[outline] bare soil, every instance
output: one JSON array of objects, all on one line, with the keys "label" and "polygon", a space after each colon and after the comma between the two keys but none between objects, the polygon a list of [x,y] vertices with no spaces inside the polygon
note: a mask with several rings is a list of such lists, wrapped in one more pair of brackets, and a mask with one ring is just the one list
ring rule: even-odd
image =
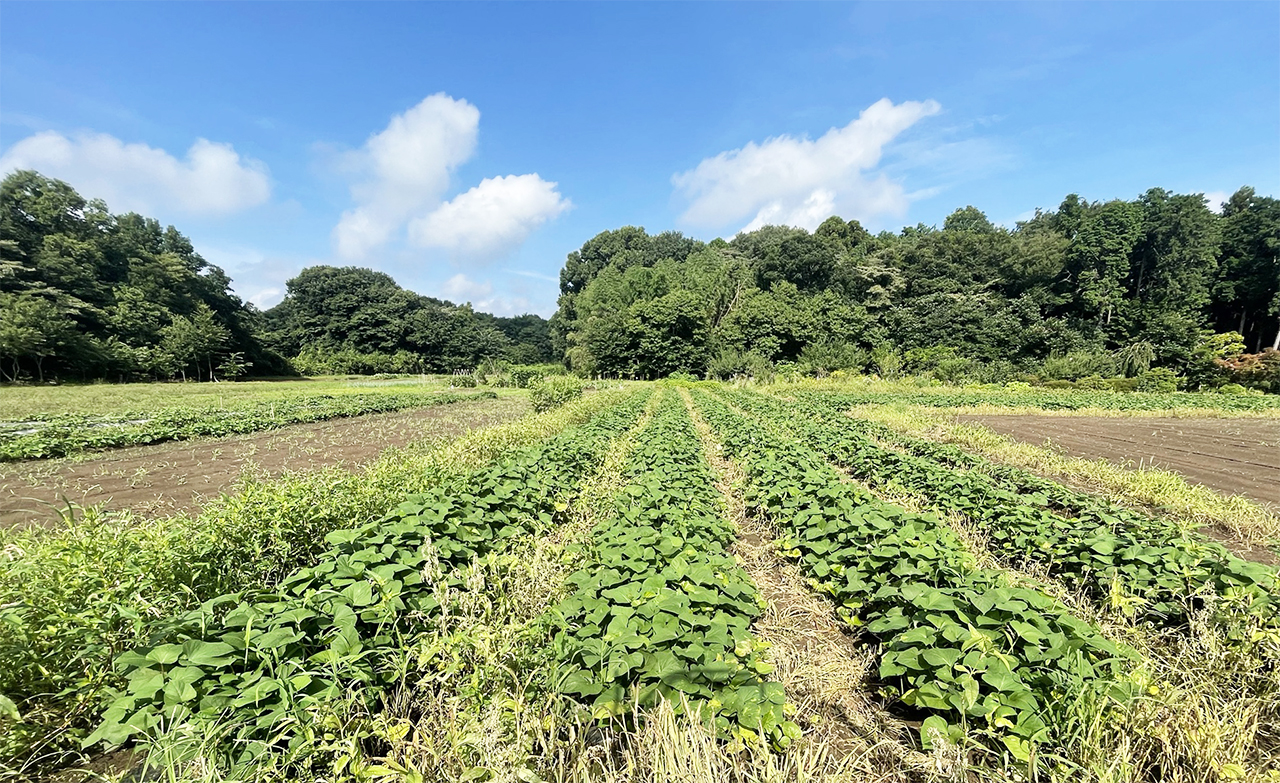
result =
[{"label": "bare soil", "polygon": [[978,424],[1018,440],[1056,448],[1070,455],[1164,469],[1179,473],[1189,480],[1229,495],[1237,493],[1266,504],[1280,504],[1280,421],[1255,419],[1112,418],[1021,415],[959,415],[957,422]]},{"label": "bare soil", "polygon": [[246,470],[277,476],[280,472],[335,466],[354,468],[372,461],[389,448],[432,443],[455,438],[466,432],[518,418],[530,409],[524,397],[502,397],[292,426],[255,434],[120,449],[86,458],[0,464],[0,527],[53,524],[67,509],[68,502],[83,507],[101,505],[110,510],[127,509],[151,517],[193,512],[220,493],[231,493]]}]

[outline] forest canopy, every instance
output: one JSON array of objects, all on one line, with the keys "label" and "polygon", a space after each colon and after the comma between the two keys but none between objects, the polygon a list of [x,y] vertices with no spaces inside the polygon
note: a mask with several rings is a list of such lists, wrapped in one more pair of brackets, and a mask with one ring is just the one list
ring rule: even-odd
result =
[{"label": "forest canopy", "polygon": [[0,182],[0,380],[201,379],[283,374],[455,372],[495,359],[524,365],[560,360],[579,374],[653,379],[677,373],[722,377],[767,375],[781,369],[820,375],[840,370],[896,375],[921,372],[949,382],[1075,381],[1165,373],[1189,389],[1235,382],[1280,392],[1280,201],[1242,187],[1215,213],[1201,196],[1153,189],[1130,201],[1090,202],[1074,195],[1007,230],[970,205],[951,213],[940,227],[921,225],[873,235],[855,221],[832,216],[814,231],[772,225],[705,243],[672,230],[654,235],[632,225],[600,233],[568,256],[560,274],[559,308],[549,322],[535,314],[503,318],[404,289],[385,273],[358,267],[312,266],[288,281],[285,299],[264,313],[237,298],[224,271],[204,260],[179,230],[135,213],[112,214],[101,200],[86,200],[66,183],[21,170]]},{"label": "forest canopy", "polygon": [[1040,211],[1011,230],[995,225],[973,205],[952,212],[940,228],[923,225],[872,235],[856,221],[830,217],[814,231],[772,225],[706,244],[670,231],[653,236],[632,225],[600,234],[569,255],[561,272],[559,309],[552,319],[553,339],[574,370],[589,374],[650,378],[681,372],[719,377],[759,373],[780,364],[819,374],[845,368],[889,373],[929,371],[950,380],[1005,381],[1029,374],[1052,380],[1135,375],[1159,368],[1195,379],[1228,362],[1280,346],[1280,201],[1241,187],[1216,214],[1201,194],[1176,194],[1156,187],[1131,201],[1091,202],[1071,194],[1053,211]]},{"label": "forest canopy", "polygon": [[552,357],[548,321],[536,315],[500,318],[401,289],[389,276],[366,269],[322,267],[305,268],[290,282],[285,300],[265,313],[238,299],[224,270],[204,260],[179,230],[135,213],[112,214],[102,200],[86,200],[66,183],[31,171],[16,171],[0,182],[0,380],[132,380],[229,378],[247,374],[447,371],[474,366],[482,358],[500,358],[522,363],[545,362]]}]

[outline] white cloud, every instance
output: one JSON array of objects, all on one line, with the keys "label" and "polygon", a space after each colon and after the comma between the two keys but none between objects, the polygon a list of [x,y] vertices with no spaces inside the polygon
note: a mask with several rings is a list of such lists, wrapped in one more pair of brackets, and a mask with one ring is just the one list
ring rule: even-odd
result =
[{"label": "white cloud", "polygon": [[684,222],[713,229],[748,218],[747,228],[771,223],[786,223],[811,229],[832,214],[863,219],[882,214],[901,215],[910,201],[902,186],[883,175],[871,177],[865,174],[879,164],[884,148],[906,129],[941,110],[936,101],[908,101],[895,105],[887,98],[876,102],[843,128],[833,128],[816,140],[781,135],[706,159],[693,169],[671,177],[678,192],[691,203],[681,217]]},{"label": "white cloud", "polygon": [[181,161],[163,150],[140,143],[127,143],[105,133],[80,133],[69,137],[53,131],[45,131],[16,142],[0,159],[0,173],[32,168],[47,176],[65,180],[87,197],[105,199],[113,212],[134,211],[151,214],[173,207],[194,215],[219,215],[239,211],[265,202],[271,194],[267,167],[259,161],[242,157],[229,145],[198,138]]},{"label": "white cloud", "polygon": [[444,298],[458,302],[472,301],[476,299],[490,295],[493,289],[492,284],[485,282],[477,282],[470,279],[465,274],[459,273],[447,280],[442,287]]},{"label": "white cloud", "polygon": [[470,103],[439,93],[428,97],[402,114],[394,116],[386,128],[370,137],[363,147],[347,156],[344,166],[360,178],[351,188],[356,207],[344,213],[333,231],[333,238],[338,254],[346,258],[359,258],[390,240],[412,216],[435,206],[448,189],[453,171],[472,156],[478,138],[479,110]]},{"label": "white cloud", "polygon": [[537,173],[483,179],[479,184],[409,224],[410,240],[419,246],[444,248],[456,255],[475,260],[492,259],[521,244],[534,229],[570,208],[571,203],[556,191],[557,183],[545,181]]},{"label": "white cloud", "polygon": [[261,309],[268,309],[281,301],[286,293],[286,283],[304,267],[324,262],[317,259],[273,255],[250,246],[225,246],[196,241],[197,249],[206,260],[227,272],[232,279],[232,288],[238,296]]},{"label": "white cloud", "polygon": [[456,169],[472,157],[477,143],[480,112],[472,105],[439,92],[392,119],[386,129],[372,136],[361,149],[341,156],[339,167],[358,181],[350,187],[355,206],[344,213],[332,233],[335,250],[342,259],[358,259],[400,237],[405,228],[409,242],[417,247],[446,249],[456,259],[489,261],[519,246],[539,226],[572,206],[556,190],[556,184],[533,174],[491,177],[447,202],[443,200]]},{"label": "white cloud", "polygon": [[748,232],[753,231],[766,225],[777,225],[800,226],[810,229],[814,228],[828,217],[835,213],[835,192],[825,189],[817,189],[801,205],[790,209],[781,201],[774,201],[762,208],[748,225],[741,230]]},{"label": "white cloud", "polygon": [[475,310],[501,316],[512,316],[530,312],[530,302],[526,297],[494,295],[492,283],[485,281],[475,281],[460,273],[448,279],[441,287],[441,293],[444,299],[458,303],[470,303]]},{"label": "white cloud", "polygon": [[1211,191],[1204,194],[1208,209],[1216,213],[1221,214],[1226,203],[1229,199],[1231,194],[1224,191]]}]

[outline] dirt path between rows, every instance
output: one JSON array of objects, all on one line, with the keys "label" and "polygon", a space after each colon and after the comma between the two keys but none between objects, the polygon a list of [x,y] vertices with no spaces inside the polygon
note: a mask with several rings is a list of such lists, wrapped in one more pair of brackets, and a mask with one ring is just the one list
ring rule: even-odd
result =
[{"label": "dirt path between rows", "polygon": [[1016,440],[1054,447],[1072,456],[1105,459],[1119,464],[1132,463],[1144,467],[1152,466],[1176,472],[1190,480],[1228,495],[1240,494],[1263,503],[1280,505],[1280,421],[1262,419],[1103,418],[1023,415],[958,415],[957,422],[981,425]]},{"label": "dirt path between rows", "polygon": [[246,469],[276,475],[281,472],[333,466],[355,467],[372,461],[389,448],[451,439],[468,431],[516,419],[530,410],[524,397],[503,397],[298,425],[255,434],[126,448],[78,459],[33,461],[0,465],[0,527],[54,524],[70,502],[85,507],[100,504],[109,509],[129,509],[150,517],[197,511],[208,499],[232,490]]}]

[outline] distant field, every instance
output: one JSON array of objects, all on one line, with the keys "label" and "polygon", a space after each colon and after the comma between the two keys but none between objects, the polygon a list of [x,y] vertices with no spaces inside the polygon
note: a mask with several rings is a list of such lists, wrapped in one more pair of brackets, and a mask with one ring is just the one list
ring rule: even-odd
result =
[{"label": "distant field", "polygon": [[494,397],[477,395],[455,405],[432,405],[393,412],[338,418],[227,437],[121,448],[79,458],[0,464],[0,528],[32,523],[53,526],[67,510],[67,502],[81,507],[100,506],[109,511],[128,509],[147,518],[182,513],[197,515],[201,507],[224,493],[234,493],[247,474],[258,480],[286,472],[332,467],[350,470],[369,463],[391,448],[424,448],[471,430],[510,421],[528,412],[528,400],[514,396]]},{"label": "distant field", "polygon": [[814,382],[798,384],[796,389],[820,391],[829,394],[850,405],[899,403],[942,408],[1023,408],[1052,413],[1112,411],[1124,414],[1185,415],[1239,415],[1280,416],[1280,395],[1227,395],[1210,392],[1183,392],[1161,393],[1072,390],[1057,390],[1034,387],[982,387],[918,386],[908,382],[890,382],[857,379],[851,382]]},{"label": "distant field", "polygon": [[448,376],[424,376],[419,377],[388,379],[356,378],[309,378],[274,381],[255,381],[208,383],[151,383],[38,386],[0,386],[0,421],[17,421],[31,418],[68,414],[99,414],[108,415],[178,406],[221,407],[239,402],[288,398],[303,394],[352,394],[386,389],[389,393],[413,388],[448,389]]}]

